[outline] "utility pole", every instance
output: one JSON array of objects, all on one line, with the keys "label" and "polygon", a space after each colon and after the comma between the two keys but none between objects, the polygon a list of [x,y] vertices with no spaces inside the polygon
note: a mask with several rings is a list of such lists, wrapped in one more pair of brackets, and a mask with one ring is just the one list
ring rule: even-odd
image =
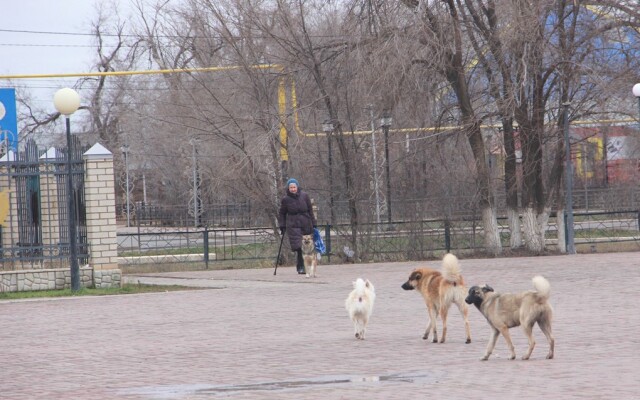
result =
[{"label": "utility pole", "polygon": [[374,185],[375,204],[376,220],[377,226],[379,230],[380,227],[380,207],[379,188],[377,168],[377,161],[376,134],[376,129],[374,116],[373,107],[369,107],[371,123],[372,147],[372,161],[373,165]]},{"label": "utility pole", "polygon": [[391,205],[391,194],[390,171],[390,163],[389,152],[388,135],[390,127],[392,123],[392,118],[389,114],[387,110],[385,110],[381,119],[380,120],[380,124],[382,128],[384,133],[385,155],[386,180],[387,198],[387,221],[389,225],[387,229],[392,229],[391,220],[392,222]]},{"label": "utility pole", "polygon": [[196,228],[200,225],[201,209],[200,187],[200,183],[198,167],[197,154],[197,141],[193,138],[189,141],[192,146],[192,164],[193,168],[192,171],[192,195],[193,207],[194,227]]},{"label": "utility pole", "polygon": [[126,195],[125,193],[126,209],[127,223],[127,227],[130,227],[130,188],[129,169],[128,156],[129,148],[128,143],[121,147],[124,158],[125,166],[126,185],[125,189]]},{"label": "utility pole", "polygon": [[573,177],[571,154],[571,147],[569,135],[569,112],[570,103],[564,103],[563,105],[564,109],[563,118],[565,153],[565,210],[566,216],[565,220],[566,240],[566,248],[567,254],[576,254],[574,239],[574,220],[572,199]]}]

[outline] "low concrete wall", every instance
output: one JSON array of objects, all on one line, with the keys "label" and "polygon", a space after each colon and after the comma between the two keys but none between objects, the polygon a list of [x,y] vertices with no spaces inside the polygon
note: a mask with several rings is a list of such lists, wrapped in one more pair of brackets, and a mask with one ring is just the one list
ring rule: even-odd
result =
[{"label": "low concrete wall", "polygon": [[[185,262],[204,261],[204,254],[200,253],[201,254],[187,254],[165,255],[140,256],[120,257],[117,258],[118,264],[123,265],[131,265],[155,263],[166,263]],[[210,252],[210,259],[215,259],[215,254]]]},{"label": "low concrete wall", "polygon": [[[71,287],[71,278],[70,269],[42,269],[34,270],[0,271],[0,292],[38,291],[41,290],[59,290]],[[89,267],[80,267],[80,283],[82,287],[108,288],[121,286],[122,276],[121,270],[117,269],[113,270],[103,270],[95,271]]]}]

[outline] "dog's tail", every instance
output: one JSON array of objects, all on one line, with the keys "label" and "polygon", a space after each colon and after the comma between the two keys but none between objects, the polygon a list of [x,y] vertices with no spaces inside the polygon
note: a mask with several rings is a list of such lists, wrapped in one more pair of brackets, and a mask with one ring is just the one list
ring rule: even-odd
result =
[{"label": "dog's tail", "polygon": [[442,275],[446,281],[453,282],[462,283],[462,278],[458,259],[454,254],[448,253],[443,257],[442,270]]},{"label": "dog's tail", "polygon": [[542,276],[537,276],[533,277],[532,281],[534,288],[537,292],[538,296],[544,299],[549,298],[550,294],[550,284],[547,279]]}]

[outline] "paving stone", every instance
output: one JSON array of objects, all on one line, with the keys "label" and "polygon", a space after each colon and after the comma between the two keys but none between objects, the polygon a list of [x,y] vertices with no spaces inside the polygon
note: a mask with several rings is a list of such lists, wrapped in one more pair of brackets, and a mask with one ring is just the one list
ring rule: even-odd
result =
[{"label": "paving stone", "polygon": [[[482,399],[544,398],[563,399],[637,399],[640,364],[640,315],[638,308],[640,280],[640,252],[585,255],[461,260],[462,271],[468,285],[487,283],[500,293],[531,289],[531,277],[542,273],[550,282],[557,358],[546,361],[547,343],[539,328],[533,329],[537,344],[529,361],[519,360],[528,345],[520,327],[511,329],[518,360],[509,360],[505,341],[501,337],[489,362],[480,361],[491,330],[476,308],[469,309],[473,343],[465,344],[463,321],[455,307],[450,311],[447,344],[435,344],[421,339],[427,323],[427,313],[420,295],[400,289],[412,268],[421,265],[439,268],[438,262],[413,262],[319,266],[320,278],[308,279],[290,267],[280,267],[275,277],[271,269],[184,272],[122,277],[133,282],[191,285],[210,289],[148,294],[0,302],[0,335],[4,365],[0,370],[0,398],[13,399],[385,399],[441,398],[454,399]],[[357,277],[369,278],[376,287],[377,298],[365,341],[356,340],[343,303]]]}]

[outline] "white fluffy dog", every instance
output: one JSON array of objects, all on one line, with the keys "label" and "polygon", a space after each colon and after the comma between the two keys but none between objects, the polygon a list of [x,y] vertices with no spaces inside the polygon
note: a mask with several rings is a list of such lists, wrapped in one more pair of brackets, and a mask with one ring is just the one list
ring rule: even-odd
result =
[{"label": "white fluffy dog", "polygon": [[345,307],[354,325],[355,335],[356,339],[364,340],[366,327],[373,310],[373,307],[375,299],[375,290],[373,284],[368,280],[364,280],[360,278],[353,282],[353,289],[345,301]]}]

